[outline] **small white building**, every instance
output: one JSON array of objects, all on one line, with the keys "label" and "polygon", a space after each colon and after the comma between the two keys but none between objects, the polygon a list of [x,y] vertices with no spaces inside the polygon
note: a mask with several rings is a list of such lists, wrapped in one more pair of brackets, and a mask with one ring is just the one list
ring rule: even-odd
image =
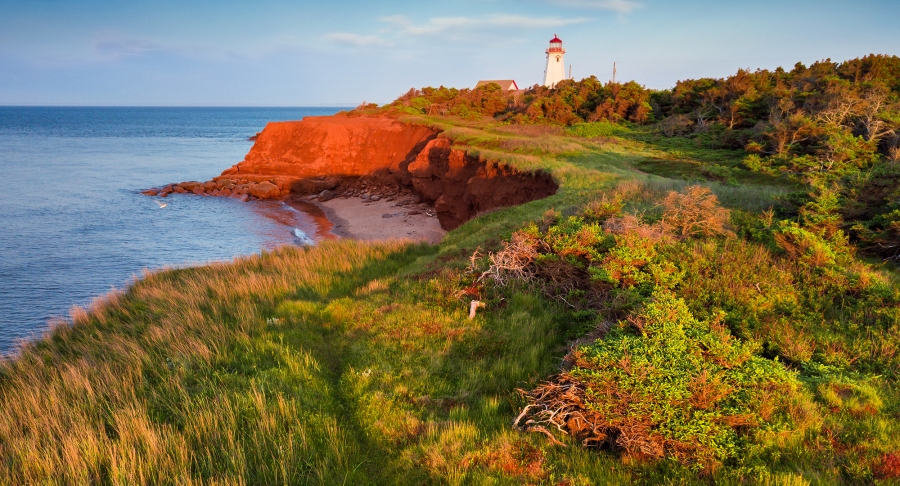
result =
[{"label": "small white building", "polygon": [[565,63],[564,58],[565,50],[562,46],[562,41],[556,34],[550,42],[550,46],[545,52],[547,56],[547,60],[543,85],[552,88],[559,82],[566,79],[565,72]]},{"label": "small white building", "polygon": [[481,86],[493,83],[498,84],[504,92],[513,91],[518,91],[519,89],[515,81],[513,80],[482,80],[477,82],[476,87],[477,88]]}]

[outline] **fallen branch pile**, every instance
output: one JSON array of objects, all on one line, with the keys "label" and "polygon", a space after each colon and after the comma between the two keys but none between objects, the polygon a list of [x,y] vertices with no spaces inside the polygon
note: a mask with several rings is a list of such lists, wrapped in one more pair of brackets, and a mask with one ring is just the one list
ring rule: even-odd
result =
[{"label": "fallen branch pile", "polygon": [[502,286],[516,280],[526,282],[532,281],[535,276],[533,263],[540,253],[539,249],[541,242],[535,238],[522,232],[515,232],[509,242],[504,243],[504,247],[499,251],[489,255],[490,267],[479,276],[478,281],[489,278]]},{"label": "fallen branch pile", "polygon": [[518,390],[521,395],[530,402],[514,420],[513,426],[522,430],[545,434],[555,445],[565,445],[548,429],[554,429],[564,435],[571,435],[580,441],[584,447],[614,446],[615,442],[612,431],[602,423],[598,414],[585,409],[585,387],[565,372],[554,377],[549,381],[530,391]]}]

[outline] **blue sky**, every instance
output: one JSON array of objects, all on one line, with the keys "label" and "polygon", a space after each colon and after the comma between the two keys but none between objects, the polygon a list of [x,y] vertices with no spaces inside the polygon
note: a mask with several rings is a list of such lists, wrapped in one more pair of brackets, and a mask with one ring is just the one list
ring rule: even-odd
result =
[{"label": "blue sky", "polygon": [[739,68],[772,68],[823,59],[844,60],[872,53],[900,55],[900,7],[895,0],[765,0],[750,2],[695,0],[446,0],[439,2],[393,0],[377,2],[264,0],[255,2],[167,0],[32,0],[18,1],[0,0],[0,105],[98,105],[289,106],[356,105],[363,101],[387,103],[411,87],[438,86],[472,87],[480,79],[513,78],[523,87],[542,82],[545,47],[555,33],[562,37],[575,79],[593,75],[608,81],[615,61],[620,81],[633,79],[650,88],[668,88],[679,79],[728,76]]}]

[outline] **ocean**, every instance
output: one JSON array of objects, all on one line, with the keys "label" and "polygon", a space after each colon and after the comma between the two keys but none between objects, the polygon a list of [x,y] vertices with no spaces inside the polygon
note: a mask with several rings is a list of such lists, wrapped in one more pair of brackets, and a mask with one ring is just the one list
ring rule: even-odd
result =
[{"label": "ocean", "polygon": [[[199,265],[296,243],[295,228],[315,241],[327,236],[314,216],[274,201],[240,202],[234,199],[175,194],[164,200],[139,194],[142,189],[188,180],[206,181],[243,159],[253,143],[247,140],[271,121],[298,120],[306,116],[335,114],[340,108],[148,108],[102,107],[0,107],[0,356],[14,351],[18,342],[41,336],[52,317],[65,317],[72,305],[88,305],[93,298],[116,288],[124,288],[145,269]],[[167,203],[163,209],[154,199]]]}]

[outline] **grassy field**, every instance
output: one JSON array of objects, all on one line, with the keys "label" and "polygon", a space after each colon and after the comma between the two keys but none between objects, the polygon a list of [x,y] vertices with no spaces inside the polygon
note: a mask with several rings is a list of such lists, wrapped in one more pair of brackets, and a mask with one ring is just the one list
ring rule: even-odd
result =
[{"label": "grassy field", "polygon": [[[771,240],[766,210],[796,187],[785,181],[750,173],[739,168],[740,153],[692,148],[642,132],[598,124],[573,128],[497,125],[490,122],[418,117],[408,121],[440,127],[455,143],[491,161],[553,172],[561,190],[550,198],[484,214],[453,231],[437,246],[402,243],[327,242],[310,249],[288,248],[205,267],[151,272],[128,289],[99,298],[89,309],[75,309],[70,319],[0,368],[0,483],[5,484],[712,484],[896,484],[900,479],[900,395],[897,388],[900,336],[896,272],[852,258],[820,272],[785,254]],[[653,461],[615,449],[582,448],[576,439],[557,433],[558,446],[544,434],[518,431],[511,425],[528,401],[518,390],[532,390],[560,371],[574,341],[596,330],[584,313],[524,281],[501,286],[476,281],[486,264],[469,257],[499,251],[515,232],[535,221],[548,236],[589,202],[619,194],[624,214],[637,214],[650,226],[664,217],[658,203],[672,191],[681,191],[700,181],[732,212],[730,234],[658,243],[652,257],[682,271],[671,288],[697,322],[722,322],[717,335],[732,339],[797,383],[786,425],[737,428],[736,448],[716,467],[701,467],[668,454]],[[473,320],[467,318],[469,300],[475,296],[487,304]]]}]

